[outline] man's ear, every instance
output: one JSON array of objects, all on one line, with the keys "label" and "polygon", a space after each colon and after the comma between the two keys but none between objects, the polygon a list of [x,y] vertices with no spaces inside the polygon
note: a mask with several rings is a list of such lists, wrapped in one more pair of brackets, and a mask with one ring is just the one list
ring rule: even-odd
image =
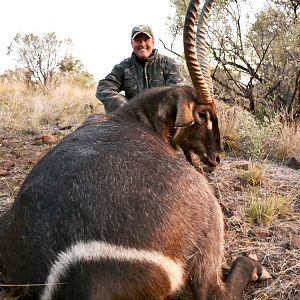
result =
[{"label": "man's ear", "polygon": [[195,122],[193,114],[193,111],[195,107],[195,103],[187,100],[186,98],[180,98],[177,103],[177,114],[176,116],[175,127],[187,127],[191,125]]}]

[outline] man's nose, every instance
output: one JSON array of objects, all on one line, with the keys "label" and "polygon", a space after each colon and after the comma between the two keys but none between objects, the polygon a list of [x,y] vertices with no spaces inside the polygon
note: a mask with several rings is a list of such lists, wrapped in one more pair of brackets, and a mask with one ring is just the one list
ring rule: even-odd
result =
[{"label": "man's nose", "polygon": [[140,45],[142,45],[142,46],[146,45],[146,44],[145,40],[140,40]]}]

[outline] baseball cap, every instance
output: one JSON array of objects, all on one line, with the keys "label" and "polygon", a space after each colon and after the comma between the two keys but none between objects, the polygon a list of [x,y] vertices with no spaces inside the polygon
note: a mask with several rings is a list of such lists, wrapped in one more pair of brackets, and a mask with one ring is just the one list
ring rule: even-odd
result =
[{"label": "baseball cap", "polygon": [[143,33],[149,36],[150,38],[153,37],[153,33],[150,27],[146,25],[139,25],[135,26],[132,30],[131,37],[131,39],[134,39],[138,34]]}]

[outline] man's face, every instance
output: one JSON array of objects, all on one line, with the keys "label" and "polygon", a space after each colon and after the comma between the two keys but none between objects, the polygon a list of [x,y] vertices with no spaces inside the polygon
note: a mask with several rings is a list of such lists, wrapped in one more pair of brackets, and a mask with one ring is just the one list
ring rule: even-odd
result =
[{"label": "man's face", "polygon": [[139,33],[135,38],[131,40],[131,44],[134,52],[138,58],[143,60],[148,58],[151,54],[154,46],[154,39],[152,36],[151,38],[147,35],[143,33]]}]

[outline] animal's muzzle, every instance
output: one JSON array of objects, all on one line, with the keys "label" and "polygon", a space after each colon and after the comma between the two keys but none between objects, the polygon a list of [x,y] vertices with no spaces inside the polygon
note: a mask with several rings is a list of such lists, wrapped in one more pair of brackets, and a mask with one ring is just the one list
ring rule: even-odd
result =
[{"label": "animal's muzzle", "polygon": [[220,156],[221,155],[217,154],[212,157],[208,156],[209,155],[204,155],[201,157],[201,161],[205,164],[210,167],[214,167],[218,166],[218,165],[220,162]]}]

